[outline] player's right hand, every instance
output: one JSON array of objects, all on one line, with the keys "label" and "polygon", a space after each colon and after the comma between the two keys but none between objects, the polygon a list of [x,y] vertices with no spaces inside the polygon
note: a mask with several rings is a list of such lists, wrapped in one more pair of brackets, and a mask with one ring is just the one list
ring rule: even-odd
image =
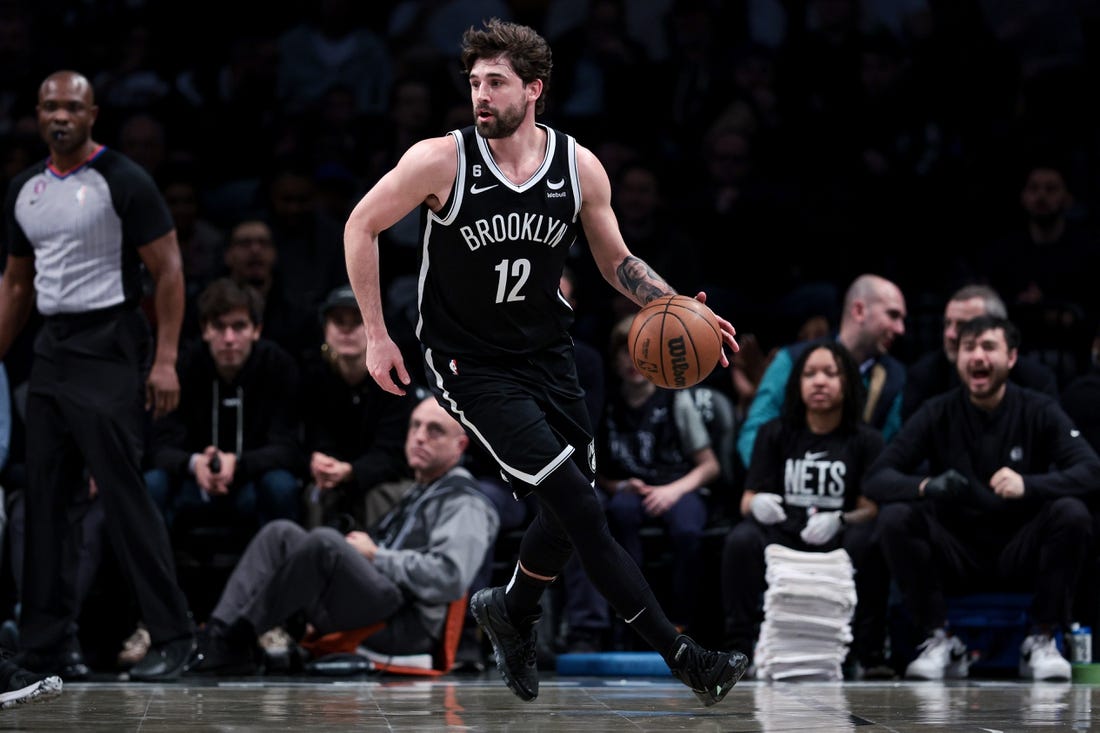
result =
[{"label": "player's right hand", "polygon": [[[398,395],[406,395],[403,387],[407,387],[411,382],[400,351],[391,338],[387,335],[381,338],[373,339],[369,341],[366,354],[366,365],[371,376],[380,387],[386,391]],[[394,373],[397,377],[397,381],[393,380]]]},{"label": "player's right hand", "polygon": [[760,524],[770,525],[785,521],[787,517],[783,504],[782,497],[777,494],[764,492],[756,494],[751,500],[750,509],[752,515]]},{"label": "player's right hand", "polygon": [[[723,318],[712,309],[721,329],[721,334],[724,345],[727,346],[734,352],[740,351],[740,346],[736,339],[736,330],[730,322]],[[720,363],[724,368],[728,368],[730,363],[728,358],[723,349],[720,353]],[[705,305],[707,300],[706,292],[700,290],[694,298]]]}]

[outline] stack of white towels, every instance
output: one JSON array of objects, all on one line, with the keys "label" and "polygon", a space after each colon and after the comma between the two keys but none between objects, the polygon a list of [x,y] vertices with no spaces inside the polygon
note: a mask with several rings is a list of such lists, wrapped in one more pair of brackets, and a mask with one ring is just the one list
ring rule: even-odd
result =
[{"label": "stack of white towels", "polygon": [[842,680],[842,666],[852,639],[851,622],[857,602],[852,564],[849,556],[842,548],[826,553],[802,552],[772,543],[765,550],[767,590],[764,595],[764,618],[754,655],[757,680]]}]

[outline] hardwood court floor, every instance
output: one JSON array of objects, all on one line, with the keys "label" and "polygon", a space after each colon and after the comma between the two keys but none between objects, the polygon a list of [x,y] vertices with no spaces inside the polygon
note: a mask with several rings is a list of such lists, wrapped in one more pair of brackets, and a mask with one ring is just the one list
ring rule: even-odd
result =
[{"label": "hardwood court floor", "polygon": [[672,679],[640,678],[629,680],[543,676],[539,698],[527,704],[512,696],[495,673],[473,677],[446,677],[428,681],[393,677],[188,679],[173,684],[145,685],[111,680],[66,684],[61,696],[49,702],[0,711],[0,730],[81,732],[86,731],[301,731],[519,731],[523,733],[546,731],[756,731],[829,733],[833,731],[1100,731],[1100,686],[1064,683],[1027,683],[1011,681],[973,681],[945,683],[883,682],[769,684],[755,681],[740,682],[719,705],[704,709],[687,689]]}]

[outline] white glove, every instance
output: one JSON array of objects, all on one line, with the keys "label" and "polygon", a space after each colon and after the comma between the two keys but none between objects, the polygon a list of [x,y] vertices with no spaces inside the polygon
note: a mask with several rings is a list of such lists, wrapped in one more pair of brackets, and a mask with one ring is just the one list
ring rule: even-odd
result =
[{"label": "white glove", "polygon": [[757,493],[750,502],[750,510],[753,517],[762,524],[767,525],[775,524],[786,520],[787,516],[783,506],[782,496],[772,493]]},{"label": "white glove", "polygon": [[843,525],[842,511],[832,511],[830,512],[818,512],[809,516],[805,527],[800,534],[803,541],[811,545],[823,545],[835,537]]}]

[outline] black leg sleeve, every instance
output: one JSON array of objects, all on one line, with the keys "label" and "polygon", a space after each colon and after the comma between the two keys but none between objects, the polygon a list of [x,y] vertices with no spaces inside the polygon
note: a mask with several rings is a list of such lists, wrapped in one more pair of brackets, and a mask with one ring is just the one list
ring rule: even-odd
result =
[{"label": "black leg sleeve", "polygon": [[589,481],[572,462],[567,462],[533,489],[540,503],[541,522],[536,518],[534,533],[530,528],[521,546],[520,560],[524,567],[541,575],[559,575],[569,558],[568,544],[572,544],[589,578],[611,605],[654,649],[666,656],[671,651],[677,632],[664,614],[638,566],[611,536],[602,505]]}]

